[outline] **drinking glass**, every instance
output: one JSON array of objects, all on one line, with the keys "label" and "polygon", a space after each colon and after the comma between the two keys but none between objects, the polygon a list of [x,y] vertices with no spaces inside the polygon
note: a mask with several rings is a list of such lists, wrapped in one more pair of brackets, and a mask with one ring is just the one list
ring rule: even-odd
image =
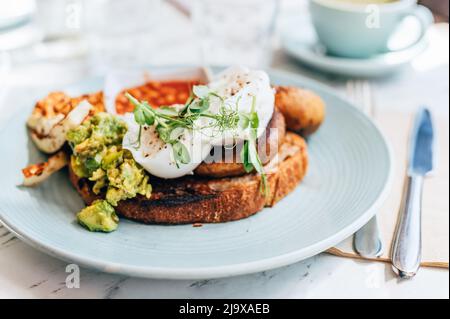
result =
[{"label": "drinking glass", "polygon": [[205,65],[227,65],[238,64],[253,67],[263,67],[269,65],[271,58],[272,36],[279,5],[279,0],[194,0],[192,15],[194,25],[200,44],[201,63]]},{"label": "drinking glass", "polygon": [[94,72],[100,72],[113,68],[123,68],[135,65],[148,63],[148,59],[154,50],[155,43],[152,34],[159,21],[161,0],[84,0],[84,14],[86,25],[86,34],[91,52],[90,61]]}]

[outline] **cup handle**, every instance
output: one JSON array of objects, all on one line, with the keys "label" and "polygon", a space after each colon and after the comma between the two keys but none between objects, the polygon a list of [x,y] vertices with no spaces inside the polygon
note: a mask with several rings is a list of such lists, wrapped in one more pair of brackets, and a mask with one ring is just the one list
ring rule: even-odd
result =
[{"label": "cup handle", "polygon": [[410,12],[405,14],[402,20],[408,17],[415,17],[420,24],[421,30],[419,35],[416,40],[409,44],[403,47],[396,49],[389,49],[386,51],[391,52],[400,51],[412,47],[421,41],[426,35],[428,29],[430,25],[434,22],[434,18],[432,12],[426,7],[422,5],[418,5]]}]

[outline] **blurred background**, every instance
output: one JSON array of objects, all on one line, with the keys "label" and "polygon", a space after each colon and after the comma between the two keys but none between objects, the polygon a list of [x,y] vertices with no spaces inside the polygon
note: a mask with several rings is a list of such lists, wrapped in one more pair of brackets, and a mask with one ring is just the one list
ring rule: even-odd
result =
[{"label": "blurred background", "polygon": [[[38,86],[61,87],[92,75],[102,74],[110,68],[140,65],[197,64],[202,65],[239,63],[255,67],[272,67],[298,70],[320,80],[328,82],[339,76],[319,72],[290,58],[281,47],[280,40],[283,34],[300,34],[311,28],[307,0],[90,0],[0,0],[0,99],[7,87],[34,87]],[[440,40],[415,62],[418,69],[435,67],[440,63],[448,64],[448,40]],[[433,10],[437,22],[441,22],[430,37],[448,37],[448,0],[423,0],[422,3]]]}]

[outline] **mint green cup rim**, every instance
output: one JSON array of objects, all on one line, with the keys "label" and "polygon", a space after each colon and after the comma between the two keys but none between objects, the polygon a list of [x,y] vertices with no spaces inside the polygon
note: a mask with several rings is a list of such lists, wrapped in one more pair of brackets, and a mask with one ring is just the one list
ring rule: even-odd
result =
[{"label": "mint green cup rim", "polygon": [[391,2],[383,3],[353,3],[345,1],[316,0],[310,0],[308,1],[313,2],[319,5],[337,10],[343,11],[358,12],[364,12],[367,6],[373,4],[379,6],[380,11],[393,11],[401,9],[404,9],[417,4],[417,0],[396,0]]}]

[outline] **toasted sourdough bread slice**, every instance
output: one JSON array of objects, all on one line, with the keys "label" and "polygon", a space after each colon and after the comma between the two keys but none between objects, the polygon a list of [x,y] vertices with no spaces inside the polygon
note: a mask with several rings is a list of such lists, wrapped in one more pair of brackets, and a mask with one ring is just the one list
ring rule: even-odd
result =
[{"label": "toasted sourdough bread slice", "polygon": [[[240,177],[218,178],[203,178],[199,176],[190,176],[172,180],[150,179],[153,188],[152,197],[148,199],[140,195],[135,198],[121,201],[116,208],[117,213],[127,218],[145,223],[179,224],[194,223],[215,223],[231,221],[245,218],[256,213],[265,207],[271,207],[294,189],[305,175],[308,165],[307,147],[305,141],[298,134],[288,132],[278,154],[266,167],[268,174],[269,195],[265,197],[260,188],[261,176],[254,174],[248,174]],[[69,168],[71,181],[87,205],[102,197],[94,194],[88,180],[78,178]]]}]

